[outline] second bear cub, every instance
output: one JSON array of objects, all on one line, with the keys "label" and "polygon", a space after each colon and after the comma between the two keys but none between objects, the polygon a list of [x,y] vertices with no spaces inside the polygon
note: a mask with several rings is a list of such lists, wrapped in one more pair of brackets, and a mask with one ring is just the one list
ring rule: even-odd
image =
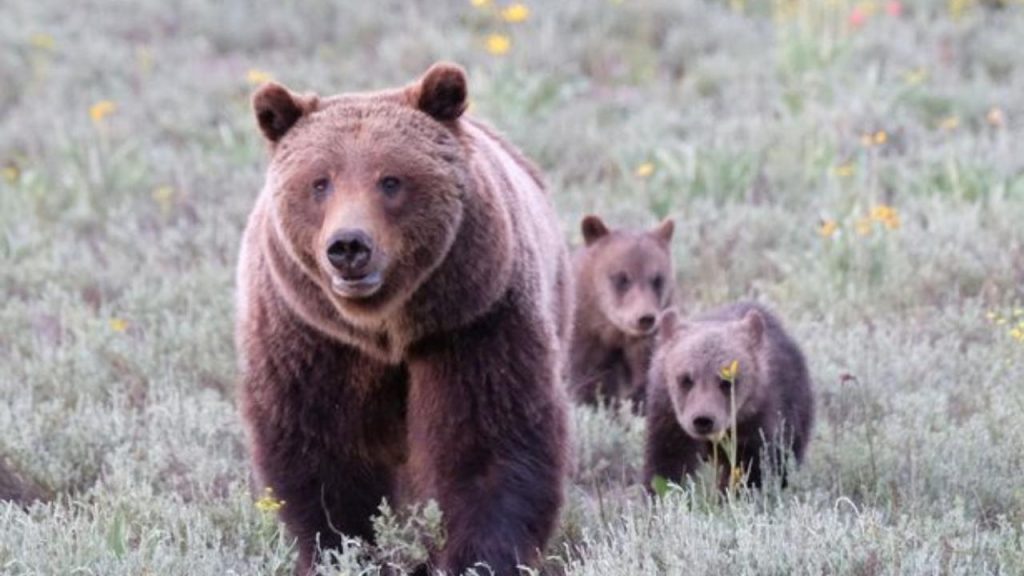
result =
[{"label": "second bear cub", "polygon": [[[748,485],[761,486],[764,453],[773,461],[766,464],[785,479],[784,459],[790,451],[798,463],[802,461],[812,428],[814,413],[813,393],[803,354],[776,318],[761,306],[751,303],[739,303],[717,309],[691,320],[681,320],[674,310],[666,312],[661,322],[657,350],[652,361],[647,416],[647,436],[644,479],[649,488],[656,475],[678,483],[684,475],[692,474],[714,448],[714,441],[721,438],[735,426],[738,466],[745,472]],[[719,458],[726,468],[719,470],[719,485],[724,488],[729,480],[728,463]],[[734,368],[733,375],[722,374],[725,367]]]},{"label": "second bear cub", "polygon": [[644,399],[648,369],[659,317],[673,301],[673,278],[670,245],[675,223],[668,219],[649,231],[610,230],[598,216],[590,215],[581,220],[581,228],[585,244],[575,252],[573,260],[577,294],[577,306],[570,355],[570,388],[575,401],[589,404],[628,398],[638,403]]}]

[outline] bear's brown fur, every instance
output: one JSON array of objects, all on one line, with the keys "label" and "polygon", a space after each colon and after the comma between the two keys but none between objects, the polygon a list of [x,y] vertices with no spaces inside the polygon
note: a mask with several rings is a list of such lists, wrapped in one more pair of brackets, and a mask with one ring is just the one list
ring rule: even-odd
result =
[{"label": "bear's brown fur", "polygon": [[574,252],[573,260],[576,290],[576,315],[570,349],[570,389],[576,402],[592,404],[629,398],[639,407],[642,403],[646,392],[646,383],[658,320],[663,310],[674,302],[674,278],[670,250],[674,222],[668,219],[649,231],[610,230],[598,216],[588,215],[580,223],[585,244]]},{"label": "bear's brown fur", "polygon": [[[785,481],[785,457],[791,452],[798,463],[802,462],[814,420],[814,402],[811,384],[802,351],[784,330],[780,322],[762,306],[751,303],[738,303],[711,311],[692,320],[681,321],[674,310],[666,312],[659,329],[659,343],[652,362],[647,420],[645,482],[649,488],[655,476],[678,482],[685,475],[693,473],[712,448],[711,440],[731,429],[732,418],[730,394],[734,395],[736,415],[737,460],[751,486],[760,486],[762,479],[762,457],[766,452],[772,459],[767,465]],[[719,371],[737,361],[738,370],[734,386],[723,379]],[[728,469],[719,470],[720,486],[726,486],[729,478]],[[726,458],[718,459],[727,467]]]},{"label": "bear's brown fur", "polygon": [[467,94],[464,72],[452,64],[436,64],[418,81],[401,89],[333,96],[299,95],[271,82],[253,95],[254,112],[271,149],[267,178],[245,231],[239,262],[237,339],[242,371],[240,403],[258,476],[285,502],[280,515],[299,543],[298,573],[308,573],[320,547],[336,546],[340,533],[372,540],[371,518],[384,497],[394,505],[434,498],[443,512],[446,541],[433,561],[437,568],[459,573],[478,562],[487,563],[496,574],[513,574],[516,565],[535,563],[555,525],[562,502],[566,462],[567,406],[559,381],[573,304],[567,253],[552,206],[536,169],[514,148],[481,122],[464,117]]},{"label": "bear's brown fur", "polygon": [[2,456],[0,456],[0,501],[10,501],[20,504],[25,505],[42,498],[42,490],[29,480],[18,474]]}]

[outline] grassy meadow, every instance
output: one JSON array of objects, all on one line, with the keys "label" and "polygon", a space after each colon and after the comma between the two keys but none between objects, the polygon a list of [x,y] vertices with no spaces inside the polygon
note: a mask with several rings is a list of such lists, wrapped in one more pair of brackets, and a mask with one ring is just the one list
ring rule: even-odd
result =
[{"label": "grassy meadow", "polygon": [[[651,502],[638,485],[644,422],[627,413],[575,408],[574,470],[558,535],[549,546],[543,574],[583,576],[706,574],[749,575],[1024,574],[1024,50],[1024,5],[1009,1],[920,0],[852,2],[848,0],[605,0],[527,1],[525,10],[500,0],[439,2],[6,0],[0,30],[0,455],[49,496],[27,509],[0,503],[0,574],[290,575],[295,550],[273,515],[274,502],[253,490],[242,428],[234,403],[233,283],[240,232],[262,180],[266,153],[247,100],[255,85],[271,77],[295,89],[331,93],[405,84],[439,58],[461,62],[470,74],[471,113],[486,118],[540,165],[556,199],[568,242],[579,243],[579,217],[593,211],[618,225],[647,226],[668,215],[678,219],[673,258],[684,307],[697,311],[744,296],[775,308],[804,347],[818,392],[818,421],[807,462],[784,492],[772,488],[719,501],[699,480]],[[382,514],[376,548],[356,541],[325,559],[324,575],[379,574],[381,565],[411,566],[436,535],[437,509]]]}]

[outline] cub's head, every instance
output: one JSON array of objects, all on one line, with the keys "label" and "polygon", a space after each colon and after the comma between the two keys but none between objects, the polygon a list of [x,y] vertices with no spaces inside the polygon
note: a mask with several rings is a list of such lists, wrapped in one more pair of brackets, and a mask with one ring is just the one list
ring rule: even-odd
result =
[{"label": "cub's head", "polygon": [[258,126],[269,143],[271,154],[265,187],[277,243],[282,243],[288,256],[344,311],[354,317],[372,318],[405,301],[444,259],[461,223],[463,197],[471,185],[465,153],[457,138],[458,120],[468,104],[465,73],[454,64],[435,64],[419,80],[406,87],[372,93],[344,94],[326,98],[293,92],[275,83],[265,84],[251,98]]},{"label": "cub's head", "polygon": [[623,332],[635,336],[646,336],[654,333],[660,313],[671,301],[674,283],[670,249],[670,243],[674,229],[674,222],[668,218],[652,230],[636,232],[627,230],[610,230],[598,216],[588,215],[580,223],[586,251],[586,277],[578,280],[587,283],[595,296],[598,311],[613,325]]},{"label": "cub's head", "polygon": [[[732,413],[731,400],[735,402],[737,422],[742,422],[745,413],[756,406],[759,391],[757,352],[763,344],[765,325],[764,317],[757,310],[749,310],[742,319],[719,322],[690,322],[681,320],[674,309],[664,313],[659,329],[658,346],[654,369],[659,371],[669,393],[677,420],[687,434],[698,439],[717,439],[732,426]],[[734,361],[736,368],[732,381],[723,375],[723,369],[731,366]]]}]

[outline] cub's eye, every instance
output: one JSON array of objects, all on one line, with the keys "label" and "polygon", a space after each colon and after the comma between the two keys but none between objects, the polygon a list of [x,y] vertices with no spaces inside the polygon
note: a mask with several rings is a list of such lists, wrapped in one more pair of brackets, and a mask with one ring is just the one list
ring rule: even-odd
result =
[{"label": "cub's eye", "polygon": [[385,176],[380,179],[377,184],[378,189],[384,194],[388,196],[393,196],[399,192],[402,182],[397,177],[389,176]]},{"label": "cub's eye", "polygon": [[318,196],[323,196],[328,190],[330,186],[330,180],[327,178],[319,178],[313,182],[312,186],[314,193]]},{"label": "cub's eye", "polygon": [[694,383],[692,379],[689,375],[684,375],[679,377],[679,384],[681,388],[685,391],[689,390],[693,387]]},{"label": "cub's eye", "polygon": [[664,279],[661,275],[657,275],[651,280],[651,284],[654,291],[658,294],[660,294],[664,286]]},{"label": "cub's eye", "polygon": [[630,284],[630,280],[628,276],[622,272],[611,275],[611,281],[614,287],[617,292],[622,293],[628,289]]}]

